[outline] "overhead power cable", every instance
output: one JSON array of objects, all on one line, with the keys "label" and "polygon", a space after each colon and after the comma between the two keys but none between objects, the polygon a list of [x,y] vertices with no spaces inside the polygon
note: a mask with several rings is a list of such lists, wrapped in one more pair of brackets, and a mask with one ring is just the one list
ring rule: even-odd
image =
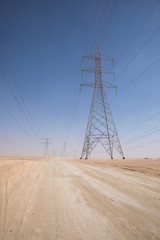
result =
[{"label": "overhead power cable", "polygon": [[140,140],[141,139],[156,133],[160,131],[160,125],[157,125],[157,126],[150,129],[142,134],[138,135],[137,136],[130,139],[123,144],[127,145]]},{"label": "overhead power cable", "polygon": [[12,144],[16,146],[21,146],[19,147],[28,148],[26,149],[30,148],[34,148],[35,150],[35,147],[31,146],[26,146],[16,142],[5,137],[1,136],[0,137],[0,141],[10,144]]},{"label": "overhead power cable", "polygon": [[[65,142],[67,142],[70,135],[70,133],[72,129],[74,121],[78,106],[80,97],[80,90],[78,94],[76,93],[76,98],[74,102],[73,100],[73,106],[72,108],[73,110],[69,126],[68,131],[66,135]],[[77,79],[78,86],[79,88],[80,82],[80,75]],[[74,91],[76,92],[76,90]]]},{"label": "overhead power cable", "polygon": [[125,149],[125,151],[131,150],[134,149],[140,148],[144,146],[151,145],[157,143],[159,143],[160,141],[160,139],[158,139],[154,141],[150,141],[146,143],[142,144],[139,145],[134,147],[128,148]]},{"label": "overhead power cable", "polygon": [[20,110],[24,116],[27,121],[29,125],[32,129],[38,139],[39,139],[39,136],[35,129],[33,127],[30,121],[30,120],[24,110],[21,104],[21,103],[16,96],[7,78],[2,70],[3,69],[0,69],[0,73],[1,73],[3,78],[6,83],[9,90],[13,98],[17,104]]},{"label": "overhead power cable", "polygon": [[21,139],[22,139],[25,137],[17,133],[16,129],[11,128],[10,126],[6,126],[3,121],[2,123],[1,121],[0,125],[3,130],[5,130],[5,133],[7,130],[8,133],[12,133],[14,136],[15,138],[15,136]]},{"label": "overhead power cable", "polygon": [[[131,86],[129,85],[131,85],[145,73],[156,64],[160,61],[160,57],[157,58],[157,59],[150,64],[139,74],[128,83],[121,89],[120,90],[118,94],[119,95],[129,87]],[[116,98],[114,97],[111,102],[111,105],[113,103]]]},{"label": "overhead power cable", "polygon": [[148,118],[144,121],[139,124],[130,130],[125,134],[120,137],[125,136],[129,133],[143,125],[147,122],[158,116],[160,113],[160,112],[157,113]]},{"label": "overhead power cable", "polygon": [[123,92],[125,90],[139,78],[146,72],[156,64],[160,61],[160,57],[159,57],[149,65],[139,74],[127,84],[126,85],[126,86],[121,89],[119,93],[119,94]]},{"label": "overhead power cable", "polygon": [[78,104],[79,104],[80,92],[79,93],[77,96],[77,100],[76,98],[75,104],[73,110],[72,118],[71,119],[68,132],[66,137],[65,142],[67,142],[71,131],[73,126],[74,121],[77,110]]},{"label": "overhead power cable", "polygon": [[103,19],[106,13],[109,2],[109,0],[106,0],[105,4],[102,11],[100,19],[97,26],[93,40],[91,46],[91,52],[92,50],[96,44],[98,34],[99,30],[101,27]]},{"label": "overhead power cable", "polygon": [[96,21],[99,10],[101,0],[97,0],[97,2],[95,12],[91,26],[88,37],[86,46],[85,50],[85,54],[87,52],[89,45],[92,34],[92,32],[94,28]]},{"label": "overhead power cable", "polygon": [[23,105],[28,115],[27,117],[27,119],[29,115],[30,121],[29,119],[30,123],[31,124],[32,124],[36,130],[33,131],[37,133],[35,133],[38,137],[39,138],[40,138],[40,134],[41,135],[38,129],[32,116],[26,104],[22,95],[16,82],[14,79],[13,75],[10,69],[8,64],[7,63],[5,58],[2,52],[3,51],[0,51],[0,55],[4,64],[5,65],[11,80],[15,87],[15,89],[16,89],[20,99],[21,99]]},{"label": "overhead power cable", "polygon": [[27,135],[35,141],[36,140],[32,137],[33,136],[29,134],[31,133],[27,133],[29,132],[25,130],[25,129],[17,119],[11,112],[8,107],[4,104],[2,100],[0,100],[0,104],[4,107],[12,119],[14,119],[14,120],[17,124],[25,133]]},{"label": "overhead power cable", "polygon": [[128,66],[139,54],[146,46],[153,38],[160,30],[160,26],[158,26],[158,27],[153,33],[147,40],[143,45],[136,53],[128,62],[124,67],[118,74],[118,76],[123,73]]},{"label": "overhead power cable", "polygon": [[115,63],[116,64],[118,63],[120,59],[124,54],[127,50],[138,34],[148,20],[153,13],[156,8],[157,8],[160,3],[160,0],[157,0],[156,2],[150,11],[144,19],[143,21],[136,31],[133,35],[132,37],[127,44],[120,54]]},{"label": "overhead power cable", "polygon": [[104,27],[104,29],[102,33],[101,37],[99,41],[100,47],[102,43],[102,42],[107,31],[112,18],[114,14],[114,12],[118,2],[118,0],[114,0],[110,13],[107,19],[106,23]]}]

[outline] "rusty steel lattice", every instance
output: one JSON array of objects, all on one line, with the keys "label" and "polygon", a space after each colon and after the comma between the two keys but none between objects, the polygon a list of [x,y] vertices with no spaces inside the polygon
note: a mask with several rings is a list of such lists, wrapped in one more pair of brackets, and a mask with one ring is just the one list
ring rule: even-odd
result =
[{"label": "rusty steel lattice", "polygon": [[94,91],[92,101],[88,122],[87,127],[84,143],[81,156],[81,160],[84,156],[87,160],[91,153],[98,143],[100,143],[110,156],[112,160],[113,158],[114,149],[121,155],[124,160],[125,158],[122,149],[117,131],[115,125],[106,93],[105,88],[118,88],[111,84],[103,82],[103,73],[113,74],[114,78],[114,72],[110,71],[102,70],[102,60],[114,61],[112,58],[101,56],[99,49],[98,43],[97,42],[96,52],[95,56],[83,56],[82,59],[90,59],[95,61],[95,69],[83,69],[82,72],[95,72],[95,81],[92,83],[86,83],[79,85],[82,86],[93,87]]}]

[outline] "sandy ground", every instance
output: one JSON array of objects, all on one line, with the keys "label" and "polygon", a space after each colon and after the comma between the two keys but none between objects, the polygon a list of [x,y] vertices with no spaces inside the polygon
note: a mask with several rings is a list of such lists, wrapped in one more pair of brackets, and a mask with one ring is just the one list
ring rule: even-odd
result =
[{"label": "sandy ground", "polygon": [[93,160],[91,161],[66,160],[54,159],[43,160],[39,158],[15,157],[2,157],[0,159],[0,240],[81,240],[105,240],[133,240],[145,240],[160,239],[160,160],[108,161]]}]

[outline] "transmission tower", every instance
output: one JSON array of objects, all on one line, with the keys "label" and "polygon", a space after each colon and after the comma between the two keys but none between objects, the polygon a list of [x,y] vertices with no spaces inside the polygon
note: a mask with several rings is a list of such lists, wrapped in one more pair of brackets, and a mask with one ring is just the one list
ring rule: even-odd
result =
[{"label": "transmission tower", "polygon": [[45,145],[44,152],[44,157],[49,157],[49,149],[48,145],[51,144],[53,144],[48,141],[52,139],[53,138],[42,138],[46,141],[45,142],[41,143]]},{"label": "transmission tower", "polygon": [[64,143],[63,148],[63,157],[66,158],[66,143]]},{"label": "transmission tower", "polygon": [[52,152],[53,158],[55,155],[55,149],[53,147]]},{"label": "transmission tower", "polygon": [[113,160],[113,154],[115,149],[121,155],[123,159],[125,159],[120,142],[111,111],[109,103],[107,97],[106,93],[105,88],[118,88],[109,83],[104,83],[102,78],[103,73],[112,74],[114,78],[114,72],[102,69],[102,60],[114,61],[112,58],[101,56],[98,43],[97,42],[96,53],[94,56],[83,56],[82,59],[90,59],[95,61],[95,69],[82,69],[82,72],[95,72],[95,81],[92,83],[86,83],[79,85],[82,86],[93,87],[94,91],[92,101],[88,122],[87,127],[82,153],[80,158],[81,160],[84,156],[86,160],[99,142],[110,156]]},{"label": "transmission tower", "polygon": [[59,156],[66,158],[66,143],[64,141],[63,147],[61,153],[61,155]]}]

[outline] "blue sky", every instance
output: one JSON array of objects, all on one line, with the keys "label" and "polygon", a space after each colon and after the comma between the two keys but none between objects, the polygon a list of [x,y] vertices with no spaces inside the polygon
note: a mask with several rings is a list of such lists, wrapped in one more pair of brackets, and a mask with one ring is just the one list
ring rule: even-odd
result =
[{"label": "blue sky", "polygon": [[[119,0],[115,8],[107,30],[105,26],[110,15],[114,0],[109,0],[106,9],[107,0],[72,1],[74,0],[63,1],[45,0],[12,1],[7,0],[0,3],[0,27],[1,31],[0,48],[21,94],[34,121],[31,128],[10,91],[2,74],[0,74],[0,101],[4,103],[6,107],[0,104],[0,154],[27,155],[43,155],[43,149],[41,137],[53,137],[53,143],[50,147],[51,152],[54,147],[58,155],[60,155],[65,141],[67,156],[80,155],[82,149],[91,102],[93,89],[83,88],[79,94],[80,84],[84,81],[94,81],[94,74],[88,73],[81,80],[81,56],[95,54],[96,44],[99,40],[101,53],[114,58],[115,62],[113,69],[117,75],[114,84],[118,86],[118,94],[116,98],[114,89],[107,91],[109,101],[124,153],[126,157],[160,157],[160,133],[159,129],[160,115],[160,96],[159,92],[160,86],[159,78],[160,74],[160,1],[142,0]],[[0,68],[4,73],[17,99],[21,101],[2,58],[0,58]],[[98,145],[91,157],[109,157]],[[111,68],[110,64],[104,63],[104,69]],[[40,134],[39,139],[34,133],[33,129]],[[17,124],[21,122],[21,127]]]}]

